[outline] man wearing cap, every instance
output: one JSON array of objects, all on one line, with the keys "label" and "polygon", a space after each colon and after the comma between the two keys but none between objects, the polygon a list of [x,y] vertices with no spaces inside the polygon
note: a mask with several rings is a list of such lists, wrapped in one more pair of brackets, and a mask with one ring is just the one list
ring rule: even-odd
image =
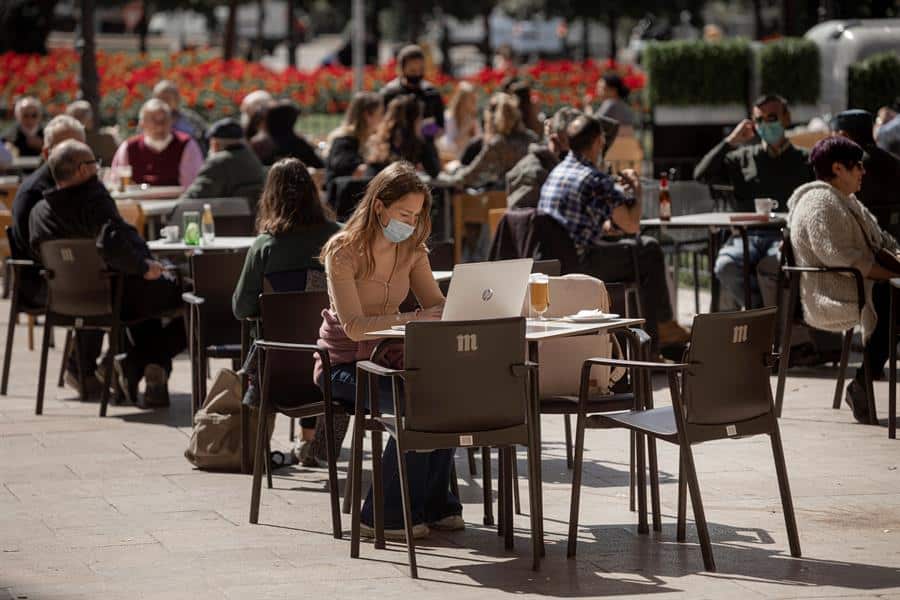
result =
[{"label": "man wearing cap", "polygon": [[247,197],[255,206],[264,184],[265,174],[263,166],[255,154],[244,141],[243,130],[238,122],[233,119],[227,118],[215,122],[207,132],[210,152],[193,182],[181,196],[187,199],[202,198]]},{"label": "man wearing cap", "polygon": [[[849,138],[864,149],[863,166],[865,170],[860,191],[855,196],[868,208],[900,204],[900,158],[877,146],[873,136],[873,114],[864,110],[854,109],[841,112],[832,119],[831,128],[834,133]],[[896,229],[889,223],[879,223],[883,229]]]}]

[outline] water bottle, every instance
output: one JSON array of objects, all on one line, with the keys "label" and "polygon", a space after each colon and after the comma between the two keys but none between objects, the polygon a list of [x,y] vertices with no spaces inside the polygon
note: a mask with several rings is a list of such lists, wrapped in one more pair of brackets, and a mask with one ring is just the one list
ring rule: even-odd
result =
[{"label": "water bottle", "polygon": [[213,216],[210,203],[206,203],[204,206],[204,210],[202,218],[202,225],[201,223],[203,245],[207,245],[212,244],[215,240],[215,228]]}]

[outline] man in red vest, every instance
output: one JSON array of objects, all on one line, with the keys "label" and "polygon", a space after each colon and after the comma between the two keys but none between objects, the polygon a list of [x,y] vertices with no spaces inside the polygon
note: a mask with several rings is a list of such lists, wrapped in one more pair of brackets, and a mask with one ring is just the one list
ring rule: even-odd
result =
[{"label": "man in red vest", "polygon": [[203,163],[202,153],[196,141],[186,134],[174,130],[170,106],[158,99],[151,99],[144,104],[140,111],[139,126],[141,133],[130,138],[121,144],[114,157],[111,165],[115,171],[117,167],[130,165],[132,169],[132,181],[138,184],[145,183],[149,185],[187,187],[193,182]]}]

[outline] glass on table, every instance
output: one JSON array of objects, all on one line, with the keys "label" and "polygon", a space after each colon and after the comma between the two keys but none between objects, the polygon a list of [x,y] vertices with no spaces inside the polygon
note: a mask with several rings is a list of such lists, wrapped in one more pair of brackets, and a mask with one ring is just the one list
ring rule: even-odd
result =
[{"label": "glass on table", "polygon": [[548,310],[550,305],[549,282],[549,278],[546,274],[534,273],[529,278],[529,289],[530,303],[532,311],[537,314],[539,320],[545,320],[544,314]]},{"label": "glass on table", "polygon": [[131,184],[133,173],[132,165],[121,165],[116,168],[116,175],[119,181],[119,189],[124,192]]},{"label": "glass on table", "polygon": [[183,214],[183,240],[185,244],[196,246],[200,244],[201,236],[200,215],[200,211],[185,211]]}]

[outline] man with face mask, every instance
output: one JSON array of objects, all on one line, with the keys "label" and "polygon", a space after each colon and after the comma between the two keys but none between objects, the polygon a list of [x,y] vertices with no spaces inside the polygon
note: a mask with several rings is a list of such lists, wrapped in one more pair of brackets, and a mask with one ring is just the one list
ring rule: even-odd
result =
[{"label": "man with face mask", "polygon": [[[735,209],[744,212],[755,212],[754,198],[771,198],[778,201],[780,209],[784,210],[786,201],[797,187],[812,180],[813,174],[808,162],[808,153],[802,149],[794,147],[786,137],[785,132],[791,121],[786,99],[776,95],[765,95],[754,103],[752,119],[745,119],[720,143],[703,158],[694,171],[694,179],[709,184],[723,184],[733,186],[736,202]],[[740,237],[732,237],[721,249],[715,263],[715,273],[733,306],[742,306],[744,302],[743,249]],[[755,272],[760,261],[776,261],[781,235],[777,230],[761,230],[749,234],[751,278],[751,295],[753,306],[761,306],[763,302]]]},{"label": "man with face mask", "polygon": [[443,132],[444,124],[444,104],[438,89],[424,79],[425,69],[425,56],[423,51],[418,45],[409,45],[401,49],[397,57],[397,61],[399,76],[387,84],[382,88],[381,93],[386,108],[393,99],[401,95],[414,94],[423,106],[423,121],[422,134],[430,143]]}]

